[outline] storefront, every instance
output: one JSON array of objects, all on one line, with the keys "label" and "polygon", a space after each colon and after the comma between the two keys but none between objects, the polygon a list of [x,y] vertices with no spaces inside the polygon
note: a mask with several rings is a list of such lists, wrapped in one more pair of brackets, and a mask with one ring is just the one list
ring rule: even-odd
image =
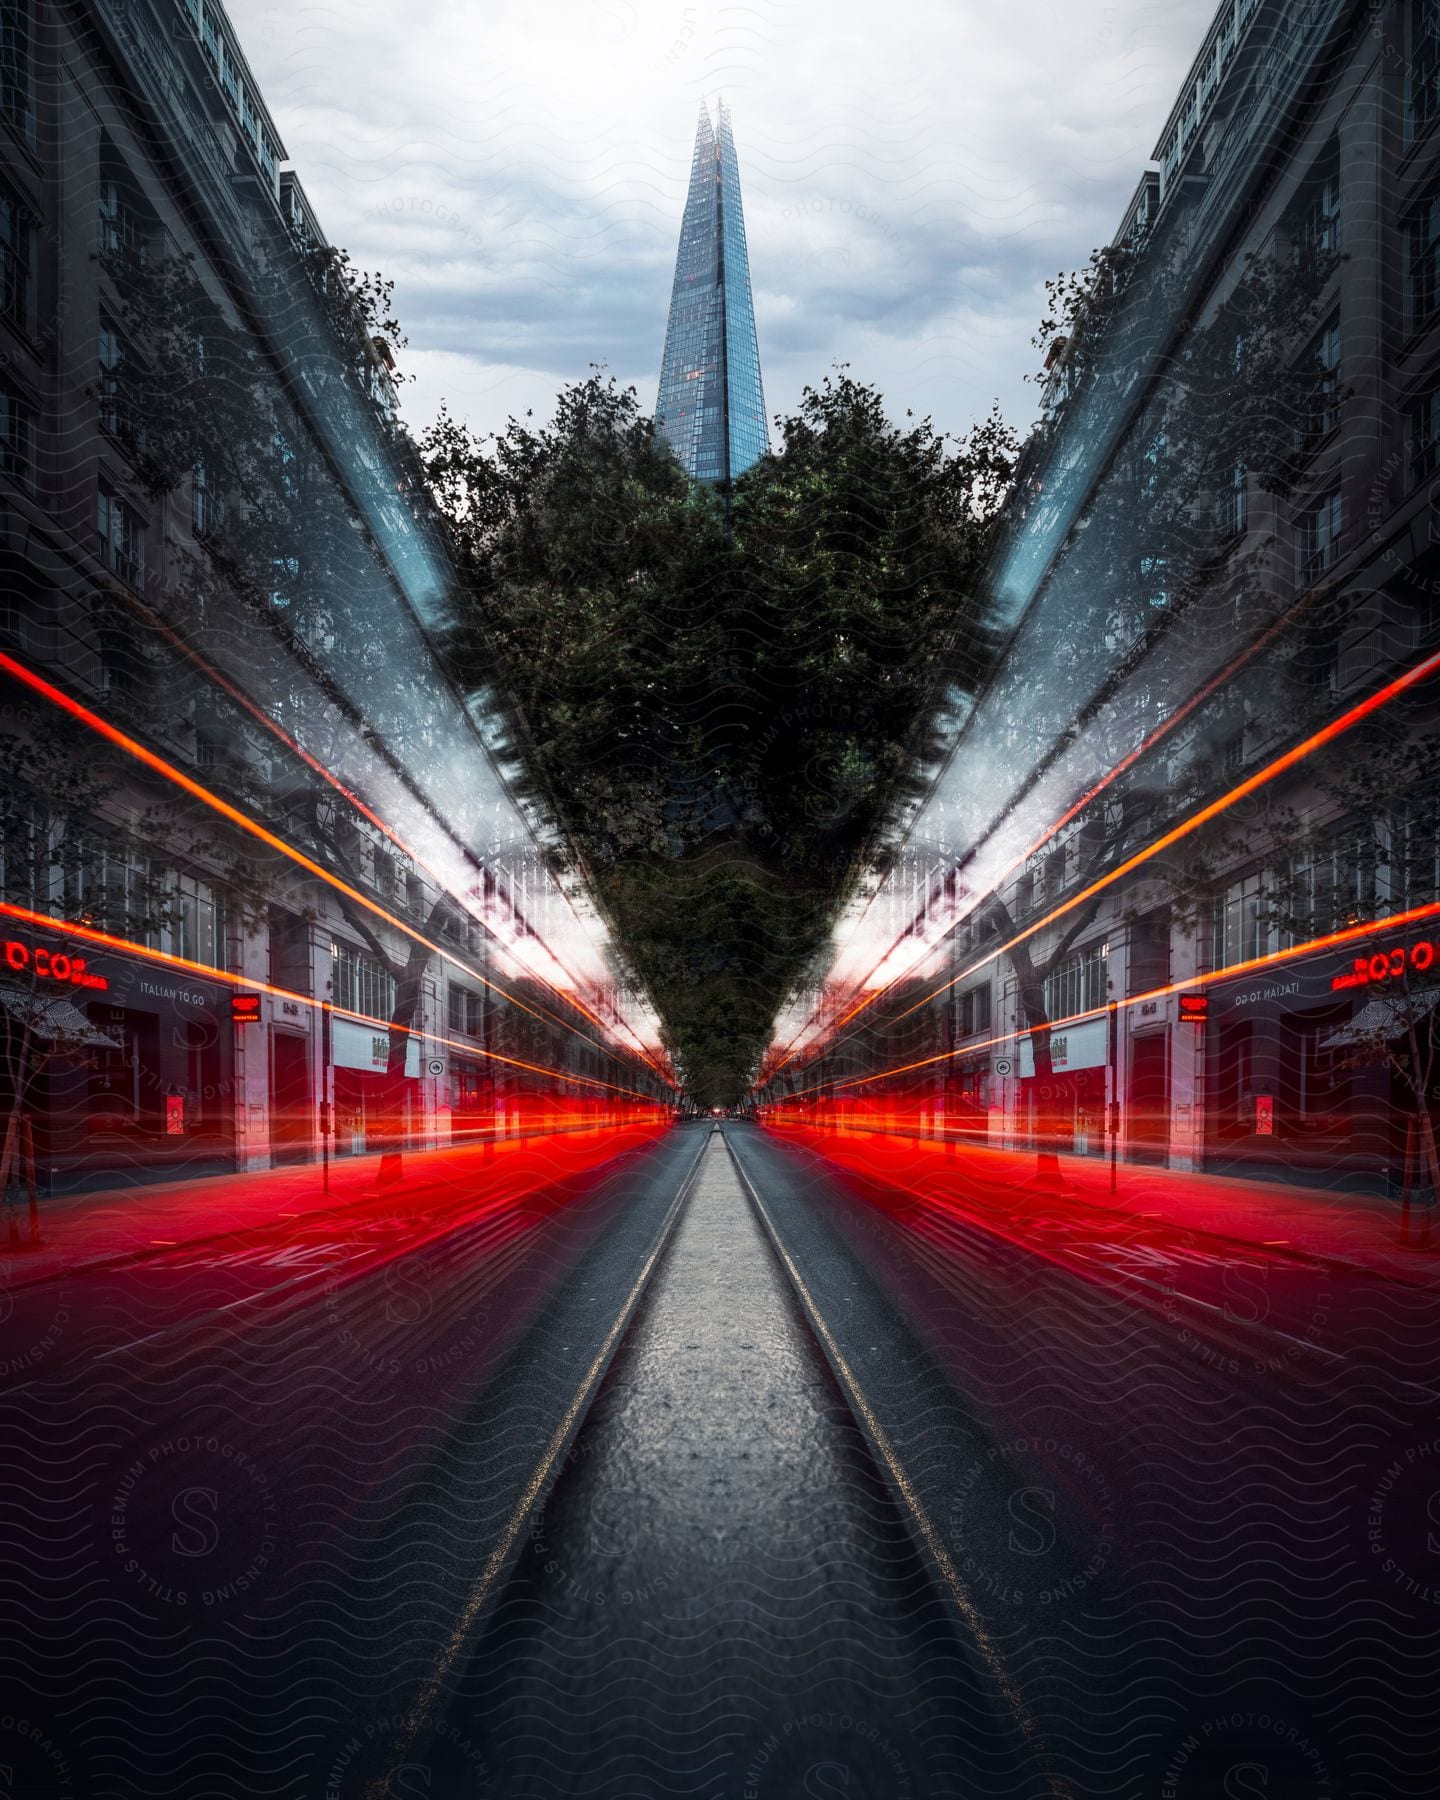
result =
[{"label": "storefront", "polygon": [[0,1098],[8,1117],[22,1088],[39,1185],[48,1192],[172,1175],[226,1172],[235,1167],[235,1092],[233,1035],[228,1022],[228,988],[187,973],[180,975],[121,954],[99,953],[58,933],[18,932],[2,940]]},{"label": "storefront", "polygon": [[[337,1017],[331,1023],[334,1108],[334,1148],[337,1155],[360,1155],[383,1148],[387,1123],[395,1111],[391,1099],[397,1085],[388,1072],[389,1034],[380,1028]],[[407,1043],[404,1077],[398,1085],[398,1122],[402,1147],[410,1142],[412,1114],[418,1104],[418,1081],[420,1070],[420,1043],[413,1035]]]},{"label": "storefront", "polygon": [[1396,1175],[1403,1148],[1405,1106],[1381,1044],[1363,1047],[1349,1036],[1354,1016],[1370,997],[1366,987],[1349,984],[1350,961],[1331,955],[1277,970],[1269,979],[1216,984],[1206,1034],[1205,1167],[1225,1174],[1273,1168],[1300,1181],[1341,1181],[1382,1188]]},{"label": "storefront", "polygon": [[1033,1144],[1047,1138],[1049,1147],[1081,1154],[1101,1154],[1105,1144],[1104,1132],[1108,1074],[1109,1020],[1100,1016],[1051,1032],[1049,1040],[1052,1074],[1044,1082],[1036,1078],[1032,1035],[1022,1036],[1019,1046],[1021,1116]]}]

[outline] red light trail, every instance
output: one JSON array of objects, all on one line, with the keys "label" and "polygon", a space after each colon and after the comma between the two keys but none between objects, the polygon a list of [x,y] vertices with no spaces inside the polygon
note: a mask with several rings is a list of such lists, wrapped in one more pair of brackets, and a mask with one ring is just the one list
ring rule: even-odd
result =
[{"label": "red light trail", "polygon": [[[597,1050],[605,1047],[547,1010],[533,1009],[452,953],[356,889],[163,758],[8,655],[0,651],[0,668],[106,741],[319,880],[533,1018],[572,1032]],[[642,1051],[633,1052],[666,1084],[673,1087],[673,1081]]]},{"label": "red light trail", "polygon": [[480,1046],[405,1027],[238,973],[225,970],[146,946],[90,926],[59,919],[9,902],[0,901],[0,915],[111,950],[135,956],[188,974],[252,993],[263,993],[317,1010],[328,1006],[331,1014],[388,1034],[398,1032],[422,1041],[429,1035],[431,1041],[467,1057],[500,1063],[517,1069],[654,1101],[640,1090],[514,1058]]},{"label": "red light trail", "polygon": [[[1295,946],[1251,958],[1142,992],[1112,1003],[1123,1012],[1178,994],[1187,994],[1213,984],[1273,968],[1330,948],[1339,948],[1377,933],[1440,919],[1440,902],[1435,902],[1316,937]],[[867,1075],[822,1082],[770,1104],[781,1105],[822,1089],[861,1086],[1001,1046],[1009,1041],[1009,1034],[978,1041],[968,1041],[964,1046]],[[1015,1037],[1033,1036],[1036,1032],[1054,1033],[1107,1014],[1109,1006],[1100,1006],[1034,1027],[1021,1029]],[[1393,951],[1385,957],[1387,969],[1393,970]]]},{"label": "red light trail", "polygon": [[[1153,730],[1050,825],[976,897],[976,904],[946,929],[947,937],[977,910],[978,905],[1127,771],[1142,759],[1213,694],[1221,689],[1255,656],[1307,610],[1316,599],[1318,590],[1312,590],[1256,637],[1251,643]],[[835,1023],[836,1031],[883,998],[908,977],[902,973],[861,999]],[[767,1081],[790,1063],[794,1056],[786,1055],[769,1073]],[[881,963],[899,947],[901,935]]]},{"label": "red light trail", "polygon": [[[896,1024],[991,964],[1018,945],[1028,941],[1161,852],[1178,843],[1282,775],[1440,669],[1440,652],[1434,653],[1381,688],[1114,867],[1045,915],[908,1007],[891,1022]],[[1379,921],[1318,943],[1346,941],[1394,921]],[[1258,959],[1254,967],[1294,953],[1277,951],[1272,958]],[[1394,915],[1401,920],[1430,915],[1426,908],[1418,914]],[[765,1079],[773,1079],[787,1063],[780,1063]],[[835,1048],[840,1040],[834,1039],[817,1056]],[[1178,991],[1172,985],[1156,993]],[[1198,980],[1180,985],[1198,985]]]}]

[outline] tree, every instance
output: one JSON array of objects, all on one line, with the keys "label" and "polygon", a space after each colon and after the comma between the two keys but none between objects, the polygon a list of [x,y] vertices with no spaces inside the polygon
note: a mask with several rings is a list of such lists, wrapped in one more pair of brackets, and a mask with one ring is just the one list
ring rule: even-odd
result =
[{"label": "tree", "polygon": [[994,649],[977,583],[990,522],[1008,475],[1014,443],[995,417],[955,444],[926,422],[892,425],[878,394],[841,371],[804,395],[798,414],[780,422],[780,446],[722,496],[690,483],[628,391],[598,373],[563,392],[548,427],[516,420],[490,445],[444,415],[420,446],[431,488],[451,527],[458,571],[446,643],[461,684],[509,697],[515,750],[572,842],[666,1023],[669,1044],[693,1101],[732,1104],[759,1062],[779,1002],[819,951],[836,907],[927,743],[925,721],[946,684],[973,688]]}]

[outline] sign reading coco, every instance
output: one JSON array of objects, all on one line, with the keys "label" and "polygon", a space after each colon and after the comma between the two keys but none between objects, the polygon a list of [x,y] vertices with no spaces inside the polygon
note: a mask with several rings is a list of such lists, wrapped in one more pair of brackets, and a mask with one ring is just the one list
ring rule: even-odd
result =
[{"label": "sign reading coco", "polygon": [[3,945],[3,955],[6,968],[15,973],[32,973],[40,979],[77,987],[101,991],[106,990],[109,984],[107,978],[90,972],[83,957],[32,946],[18,940],[6,940]]},{"label": "sign reading coco", "polygon": [[1410,946],[1398,946],[1355,958],[1351,968],[1333,978],[1330,984],[1332,992],[1396,979],[1409,970],[1416,973],[1425,973],[1437,964],[1437,944],[1427,940],[1422,940]]}]

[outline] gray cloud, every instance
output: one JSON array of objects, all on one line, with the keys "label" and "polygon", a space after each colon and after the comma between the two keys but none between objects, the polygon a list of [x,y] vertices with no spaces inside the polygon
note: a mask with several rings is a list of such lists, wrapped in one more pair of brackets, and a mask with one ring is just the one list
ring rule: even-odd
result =
[{"label": "gray cloud", "polygon": [[838,359],[881,386],[893,408],[930,412],[943,428],[960,431],[996,397],[1018,422],[1033,410],[1031,335],[1046,275],[1078,264],[1113,233],[1213,10],[1212,0],[1169,0],[1165,6],[1043,0],[763,0],[757,5],[675,4],[673,0],[420,1],[404,9],[363,0],[338,8],[231,0],[230,12],[299,174],[331,238],[396,280],[398,311],[409,333],[407,415],[422,424],[444,399],[482,431],[500,427],[510,411],[546,412],[559,385],[603,361],[652,405],[698,100],[723,90],[736,120],[767,403],[783,412]]}]

